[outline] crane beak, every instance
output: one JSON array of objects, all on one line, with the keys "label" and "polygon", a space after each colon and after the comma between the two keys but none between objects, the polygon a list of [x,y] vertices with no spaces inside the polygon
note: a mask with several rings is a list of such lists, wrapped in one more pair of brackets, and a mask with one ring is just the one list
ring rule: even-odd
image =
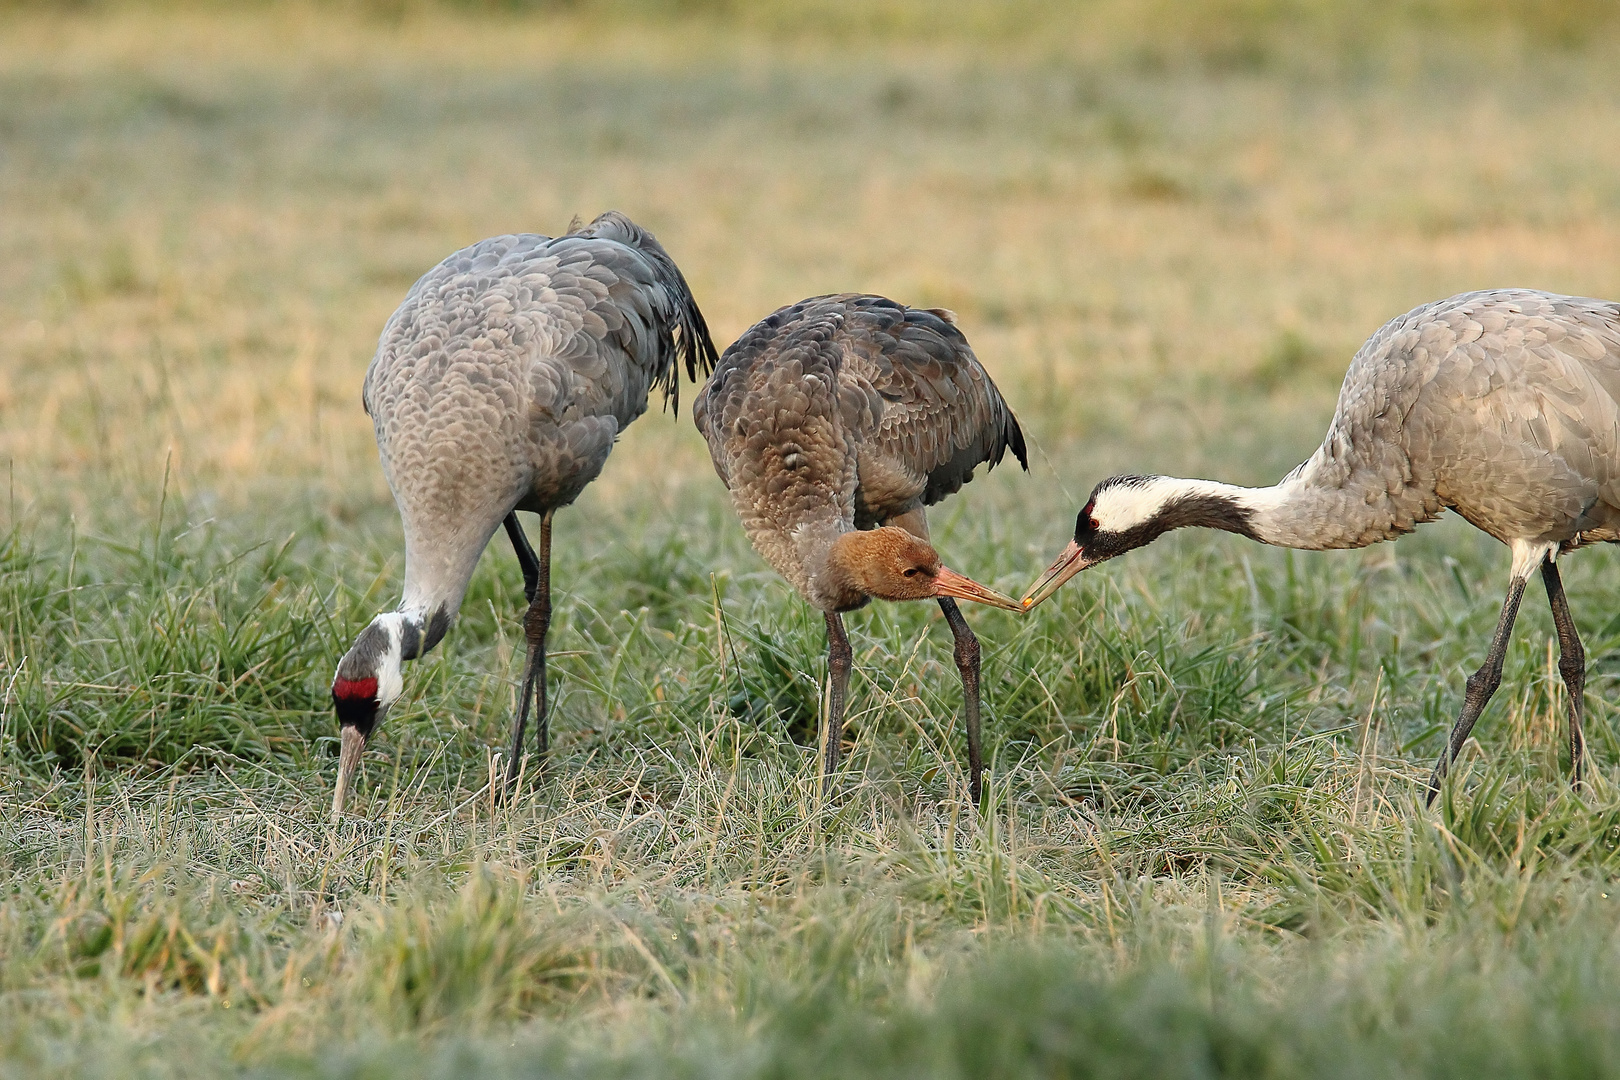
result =
[{"label": "crane beak", "polygon": [[341,732],[339,767],[332,807],[332,821],[334,825],[340,823],[352,777],[356,769],[368,739],[355,725],[342,725]]},{"label": "crane beak", "polygon": [[988,588],[943,566],[939,566],[934,579],[935,596],[949,596],[1011,611],[1023,611],[1023,606],[1018,601]]},{"label": "crane beak", "polygon": [[1078,544],[1071,540],[1059,557],[1033,586],[1023,600],[1022,605],[1025,610],[1031,609],[1049,597],[1071,578],[1099,560],[1088,559]]}]

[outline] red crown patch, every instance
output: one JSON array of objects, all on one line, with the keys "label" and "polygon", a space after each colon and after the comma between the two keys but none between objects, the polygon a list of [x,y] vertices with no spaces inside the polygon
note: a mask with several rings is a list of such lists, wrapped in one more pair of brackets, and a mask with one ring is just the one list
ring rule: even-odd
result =
[{"label": "red crown patch", "polygon": [[374,676],[358,679],[347,679],[339,678],[335,680],[332,689],[334,697],[352,700],[370,700],[375,698],[378,682]]}]

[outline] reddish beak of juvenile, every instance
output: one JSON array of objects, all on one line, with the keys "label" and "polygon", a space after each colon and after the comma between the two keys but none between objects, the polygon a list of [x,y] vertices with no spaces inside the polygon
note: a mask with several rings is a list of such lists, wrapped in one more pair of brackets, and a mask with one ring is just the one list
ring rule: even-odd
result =
[{"label": "reddish beak of juvenile", "polygon": [[934,578],[935,596],[949,596],[1007,610],[1018,611],[1025,610],[1019,602],[984,586],[943,566],[939,566]]},{"label": "reddish beak of juvenile", "polygon": [[1095,564],[1095,560],[1087,559],[1078,544],[1071,540],[1062,553],[1039,580],[1034,584],[1022,601],[1022,605],[1025,610],[1031,609],[1054,593],[1071,578],[1083,570]]},{"label": "reddish beak of juvenile", "polygon": [[332,821],[335,826],[341,819],[352,777],[357,767],[367,741],[366,737],[354,725],[344,725],[341,730],[339,767],[332,808]]}]

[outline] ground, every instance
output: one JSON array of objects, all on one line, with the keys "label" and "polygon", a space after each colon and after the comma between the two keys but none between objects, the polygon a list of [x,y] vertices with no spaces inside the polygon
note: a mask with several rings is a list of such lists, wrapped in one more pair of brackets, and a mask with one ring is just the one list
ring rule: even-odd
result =
[{"label": "ground", "polygon": [[1615,555],[1591,550],[1569,559],[1565,578],[1589,654],[1590,788],[1568,792],[1552,622],[1532,585],[1499,692],[1441,805],[1425,810],[1420,787],[1487,641],[1507,581],[1507,551],[1454,519],[1361,553],[1286,553],[1225,536],[1179,535],[1084,575],[1031,616],[970,610],[984,647],[988,798],[968,804],[949,635],[932,605],[876,605],[849,619],[856,658],[846,772],[824,800],[810,749],[825,662],[822,623],[748,548],[682,402],[629,428],[600,480],[556,520],[552,762],[503,805],[491,793],[521,667],[521,576],[503,537],[485,555],[458,624],[434,655],[407,668],[405,695],[368,751],[348,821],[328,825],[336,732],[326,688],[339,655],[400,587],[401,537],[358,398],[381,324],[418,274],[458,246],[504,231],[556,232],[612,206],[652,228],[682,266],[721,346],[774,307],[820,292],[862,289],[952,310],[1031,436],[1031,468],[983,474],[932,516],[948,564],[1016,594],[1057,554],[1092,483],[1126,469],[1266,484],[1315,449],[1349,356],[1386,319],[1456,291],[1508,285],[1620,298],[1620,20],[1603,0],[1438,0],[1422,5],[1287,0],[764,4],[378,3],[0,5],[0,456],[9,464],[0,571],[0,1076],[1254,1076],[1609,1075],[1620,1071],[1620,815]]}]

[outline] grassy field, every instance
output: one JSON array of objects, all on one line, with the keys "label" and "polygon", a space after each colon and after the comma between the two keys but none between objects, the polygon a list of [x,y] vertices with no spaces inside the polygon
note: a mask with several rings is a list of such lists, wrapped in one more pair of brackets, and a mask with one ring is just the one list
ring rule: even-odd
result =
[{"label": "grassy field", "polygon": [[849,620],[856,653],[847,773],[835,798],[819,799],[812,750],[825,648],[820,620],[749,550],[683,406],[632,426],[599,482],[557,519],[551,770],[504,806],[489,787],[521,674],[521,575],[503,539],[491,545],[454,632],[420,664],[364,762],[350,820],[327,825],[336,750],[327,681],[355,632],[397,597],[403,552],[358,389],[380,326],[417,275],[453,249],[500,231],[553,231],[613,206],[653,228],[683,267],[721,346],[774,307],[820,291],[864,289],[954,310],[1031,434],[1031,471],[984,475],[933,516],[950,565],[1015,592],[1056,554],[1091,483],[1124,468],[1267,483],[1315,449],[1350,354],[1379,324],[1423,301],[1499,284],[1620,297],[1620,19],[1605,0],[1332,4],[1322,0],[1095,0],[1080,4],[375,3],[0,7],[0,767],[0,1076],[1205,1077],[1595,1076],[1620,1074],[1620,629],[1611,552],[1575,556],[1565,576],[1590,657],[1591,789],[1572,797],[1558,758],[1563,705],[1550,619],[1533,587],[1499,692],[1442,806],[1423,811],[1419,787],[1496,621],[1507,551],[1455,520],[1365,552],[1290,555],[1226,537],[1179,535],[1083,577],[1030,617],[970,611],[985,648],[988,807],[969,805],[948,634],[931,606],[876,605]]}]

